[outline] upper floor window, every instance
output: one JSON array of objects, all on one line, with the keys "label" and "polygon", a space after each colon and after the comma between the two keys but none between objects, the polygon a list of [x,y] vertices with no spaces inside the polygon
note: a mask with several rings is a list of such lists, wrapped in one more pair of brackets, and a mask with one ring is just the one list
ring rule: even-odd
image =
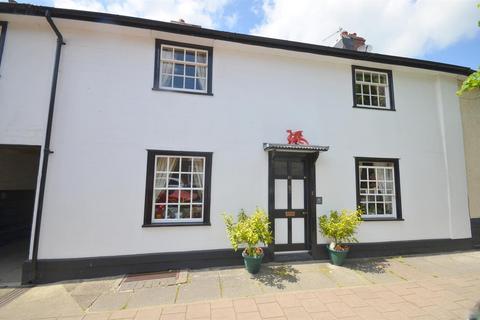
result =
[{"label": "upper floor window", "polygon": [[398,159],[356,158],[357,186],[357,203],[364,212],[363,219],[376,219],[380,218],[389,219],[401,219],[400,187],[399,176]]},{"label": "upper floor window", "polygon": [[194,93],[207,94],[211,94],[211,83],[212,57],[213,51],[211,47],[207,47],[156,40],[156,55],[154,89],[170,90]]},{"label": "upper floor window", "polygon": [[353,66],[352,69],[354,98],[354,107],[367,108],[386,110],[395,110],[394,104],[392,72],[389,70],[385,70],[375,69]]},{"label": "upper floor window", "polygon": [[0,21],[0,66],[1,64],[3,51],[5,42],[7,27],[7,22],[3,21]]},{"label": "upper floor window", "polygon": [[211,153],[156,151],[148,151],[146,199],[145,218],[144,225],[165,224],[209,224],[209,205],[211,162]]}]

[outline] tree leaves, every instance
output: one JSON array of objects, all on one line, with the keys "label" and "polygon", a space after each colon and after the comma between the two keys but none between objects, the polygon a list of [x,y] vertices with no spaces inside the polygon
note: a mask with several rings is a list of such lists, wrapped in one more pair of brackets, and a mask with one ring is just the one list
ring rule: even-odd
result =
[{"label": "tree leaves", "polygon": [[361,217],[362,211],[359,209],[354,211],[342,210],[340,214],[338,211],[331,211],[330,216],[322,215],[319,219],[319,225],[321,234],[330,239],[334,242],[334,246],[340,245],[345,242],[358,242],[354,236],[356,232],[357,227],[362,221]]}]

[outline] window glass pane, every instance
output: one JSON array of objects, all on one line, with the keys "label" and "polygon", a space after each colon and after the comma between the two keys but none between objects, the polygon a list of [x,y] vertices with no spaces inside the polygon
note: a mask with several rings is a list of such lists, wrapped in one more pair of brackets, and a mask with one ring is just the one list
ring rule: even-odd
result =
[{"label": "window glass pane", "polygon": [[383,216],[384,212],[384,207],[383,203],[377,203],[377,209],[376,213],[378,214],[382,214]]},{"label": "window glass pane", "polygon": [[190,219],[190,205],[181,205],[180,208],[180,219]]},{"label": "window glass pane", "polygon": [[361,85],[360,84],[356,84],[355,87],[355,92],[357,93],[361,93]]},{"label": "window glass pane", "polygon": [[373,106],[376,106],[380,105],[378,103],[378,98],[375,96],[373,96],[371,101]]},{"label": "window glass pane", "polygon": [[179,174],[175,173],[174,174],[170,174],[168,183],[168,187],[178,187],[179,185]]},{"label": "window glass pane", "polygon": [[363,73],[361,71],[357,71],[355,72],[356,80],[359,81],[363,81]]},{"label": "window glass pane", "polygon": [[194,158],[193,161],[193,171],[196,172],[203,172],[204,163],[204,159],[202,158]]},{"label": "window glass pane", "polygon": [[178,206],[176,205],[168,205],[167,214],[167,218],[170,219],[177,219],[178,217]]},{"label": "window glass pane", "polygon": [[371,74],[369,73],[364,73],[364,81],[367,82],[371,82]]},{"label": "window glass pane", "polygon": [[191,62],[195,62],[195,51],[188,50],[186,51],[185,60]]},{"label": "window glass pane", "polygon": [[202,66],[197,66],[196,69],[196,76],[202,78],[206,78],[206,72],[207,68]]},{"label": "window glass pane", "polygon": [[386,75],[384,74],[380,74],[380,83],[385,84],[386,84]]},{"label": "window glass pane", "polygon": [[192,187],[195,188],[203,188],[203,174],[193,174],[193,182]]},{"label": "window glass pane", "polygon": [[362,105],[363,103],[362,97],[361,95],[357,95],[356,97],[356,101],[357,105]]},{"label": "window glass pane", "polygon": [[172,74],[173,68],[173,63],[166,62],[162,62],[162,68],[161,72],[167,74]]},{"label": "window glass pane", "polygon": [[371,91],[372,96],[373,95],[377,95],[378,93],[378,87],[376,86],[372,86],[370,87]]},{"label": "window glass pane", "polygon": [[197,203],[203,203],[203,191],[201,190],[193,190],[192,193],[192,202]]},{"label": "window glass pane", "polygon": [[375,203],[368,203],[367,210],[368,210],[368,214],[376,214],[376,208]]},{"label": "window glass pane", "polygon": [[182,61],[184,61],[184,50],[182,49],[175,48],[174,52],[175,60]]},{"label": "window glass pane", "polygon": [[207,61],[207,56],[206,52],[202,52],[200,51],[198,52],[197,53],[197,62],[200,63],[206,63]]},{"label": "window glass pane", "polygon": [[385,174],[386,180],[393,180],[393,170],[389,168],[387,169],[385,169]]},{"label": "window glass pane", "polygon": [[364,103],[362,104],[366,105],[370,105],[370,97],[367,95],[363,95],[363,101]]},{"label": "window glass pane", "polygon": [[179,199],[181,203],[190,203],[191,201],[191,190],[180,190],[180,199]]},{"label": "window glass pane", "polygon": [[157,157],[156,160],[156,171],[159,172],[165,172],[167,170],[167,166],[168,158],[166,157]]},{"label": "window glass pane", "polygon": [[185,65],[176,63],[175,66],[174,73],[177,75],[184,75]]},{"label": "window glass pane", "polygon": [[173,57],[173,49],[168,47],[163,47],[162,52],[161,58],[164,59],[172,59]]},{"label": "window glass pane", "polygon": [[386,203],[385,206],[385,214],[393,214],[392,203]]},{"label": "window glass pane", "polygon": [[186,65],[185,75],[188,76],[194,77],[195,75],[195,66],[190,65]]},{"label": "window glass pane", "polygon": [[384,97],[380,97],[379,100],[379,106],[386,107],[386,101]]},{"label": "window glass pane", "polygon": [[181,171],[184,172],[191,172],[192,170],[192,158],[188,158],[184,157],[181,162]]},{"label": "window glass pane", "polygon": [[377,83],[379,82],[379,75],[377,74],[372,74],[372,82]]},{"label": "window glass pane", "polygon": [[175,88],[183,88],[183,80],[184,80],[183,76],[176,76],[174,77],[173,86]]},{"label": "window glass pane", "polygon": [[158,204],[160,205],[155,205],[155,209],[154,218],[157,219],[163,219],[165,218],[165,214],[166,208],[165,204]]},{"label": "window glass pane", "polygon": [[[179,202],[180,198],[180,193],[178,189],[172,189],[168,190],[168,197],[167,202],[171,204],[175,204]],[[175,186],[173,187],[177,187],[179,186]]]},{"label": "window glass pane", "polygon": [[180,164],[180,158],[178,157],[169,157],[168,160],[168,170],[172,172],[179,172]]},{"label": "window glass pane", "polygon": [[367,168],[360,168],[360,177],[362,180],[366,180],[367,178]]},{"label": "window glass pane", "polygon": [[165,173],[157,173],[155,179],[155,188],[166,188],[167,184],[167,174]]},{"label": "window glass pane", "polygon": [[203,205],[192,205],[192,218],[202,218],[203,213],[202,206]]},{"label": "window glass pane", "polygon": [[167,202],[166,200],[166,196],[167,190],[165,189],[161,190],[155,190],[155,203],[163,203]]},{"label": "window glass pane", "polygon": [[191,179],[192,178],[191,174],[181,174],[180,185],[180,187],[185,188],[190,188],[192,186]]},{"label": "window glass pane", "polygon": [[381,86],[378,87],[378,92],[380,96],[385,96],[385,87]]},{"label": "window glass pane", "polygon": [[196,89],[198,90],[202,90],[202,91],[206,90],[206,79],[197,79],[196,84]]},{"label": "window glass pane", "polygon": [[164,87],[172,87],[172,81],[173,77],[170,75],[168,75],[162,74],[161,79],[161,86]]},{"label": "window glass pane", "polygon": [[191,90],[195,89],[195,78],[186,77],[185,80],[185,89],[193,89]]}]

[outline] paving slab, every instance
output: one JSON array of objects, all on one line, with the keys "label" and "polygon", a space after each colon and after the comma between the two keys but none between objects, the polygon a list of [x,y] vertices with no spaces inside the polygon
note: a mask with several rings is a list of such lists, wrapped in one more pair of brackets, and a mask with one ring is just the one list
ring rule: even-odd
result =
[{"label": "paving slab", "polygon": [[130,294],[130,297],[128,301],[124,307],[130,309],[133,308],[139,308],[156,306],[170,304],[174,304],[177,296],[178,286],[168,286],[166,287],[147,288],[145,289],[136,291]]}]

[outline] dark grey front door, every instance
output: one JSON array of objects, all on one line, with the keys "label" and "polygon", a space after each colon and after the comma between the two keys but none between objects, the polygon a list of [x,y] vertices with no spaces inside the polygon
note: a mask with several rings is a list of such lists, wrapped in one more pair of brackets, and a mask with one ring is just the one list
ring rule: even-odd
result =
[{"label": "dark grey front door", "polygon": [[310,193],[308,180],[309,178],[309,167],[310,161],[305,155],[292,153],[278,153],[270,160],[269,203],[270,210],[269,215],[273,230],[274,238],[274,242],[273,247],[274,251],[282,251],[305,250],[309,248],[309,206]]}]

